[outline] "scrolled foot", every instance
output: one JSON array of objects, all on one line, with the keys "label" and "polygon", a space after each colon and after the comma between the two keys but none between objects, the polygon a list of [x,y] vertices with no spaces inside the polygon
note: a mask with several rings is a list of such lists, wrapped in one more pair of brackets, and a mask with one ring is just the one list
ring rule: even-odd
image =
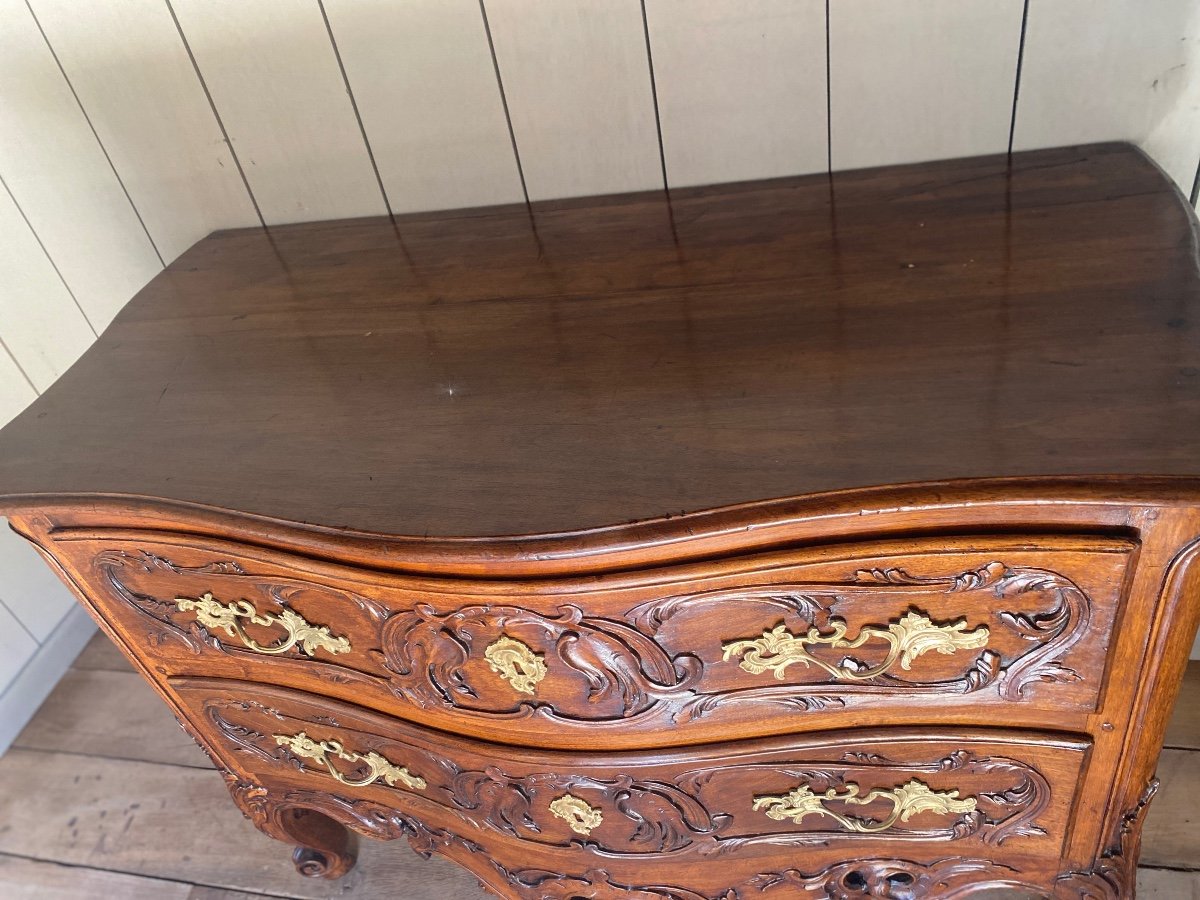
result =
[{"label": "scrolled foot", "polygon": [[346,828],[323,814],[308,809],[287,809],[281,811],[279,817],[281,827],[297,845],[292,857],[297,871],[305,877],[335,879],[346,875],[354,866],[357,856],[356,836]]},{"label": "scrolled foot", "polygon": [[316,810],[277,802],[263,786],[242,780],[226,773],[226,779],[235,802],[260,831],[277,840],[295,845],[293,862],[298,872],[305,877],[335,879],[346,875],[354,866],[357,856],[357,838],[350,830],[330,817]]}]

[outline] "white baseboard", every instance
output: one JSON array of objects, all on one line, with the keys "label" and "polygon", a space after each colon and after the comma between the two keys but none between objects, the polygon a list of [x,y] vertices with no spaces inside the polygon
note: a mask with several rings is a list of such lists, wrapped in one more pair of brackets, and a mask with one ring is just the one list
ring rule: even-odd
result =
[{"label": "white baseboard", "polygon": [[96,625],[84,609],[77,605],[68,612],[0,696],[0,754],[4,753],[32,717],[89,640],[96,631]]}]

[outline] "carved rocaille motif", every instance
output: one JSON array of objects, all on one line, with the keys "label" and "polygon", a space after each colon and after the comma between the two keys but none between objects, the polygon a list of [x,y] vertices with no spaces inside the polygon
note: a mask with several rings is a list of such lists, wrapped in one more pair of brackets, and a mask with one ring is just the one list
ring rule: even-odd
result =
[{"label": "carved rocaille motif", "polygon": [[864,859],[835,864],[819,872],[807,873],[797,869],[759,875],[751,880],[745,893],[736,892],[729,896],[734,900],[784,887],[803,891],[806,896],[821,897],[827,900],[861,900],[866,897],[884,900],[914,900],[918,898],[949,900],[977,890],[986,885],[1023,887],[1013,868],[990,860],[952,857],[925,864],[899,859]]},{"label": "carved rocaille motif", "polygon": [[[847,697],[904,693],[967,693],[995,684],[999,696],[1012,701],[1021,698],[1032,683],[1077,680],[1079,676],[1061,660],[1086,631],[1092,606],[1084,593],[1065,577],[1042,569],[1010,568],[999,562],[951,576],[921,577],[896,569],[859,571],[852,582],[835,585],[785,585],[674,596],[637,605],[621,621],[586,616],[577,606],[563,606],[555,617],[511,606],[472,606],[445,613],[421,603],[410,613],[398,613],[385,624],[382,641],[385,664],[396,674],[392,688],[415,704],[507,716],[539,714],[552,720],[609,721],[634,718],[662,710],[680,724],[732,704],[771,702],[805,710],[845,704]],[[918,655],[932,650],[944,654],[986,647],[991,631],[983,624],[966,631],[966,622],[936,624],[914,609],[889,625],[864,625],[855,640],[845,641],[848,625],[830,612],[834,605],[884,590],[887,586],[918,587],[937,594],[984,590],[1000,601],[1042,591],[1054,600],[1051,608],[1033,613],[1001,611],[996,617],[1028,646],[1007,660],[988,648],[967,660],[958,679],[929,681],[897,678],[890,670],[909,671]],[[666,645],[659,632],[670,619],[704,606],[759,603],[795,616],[808,626],[800,638],[781,625],[758,640],[726,643],[724,657],[747,653],[741,667],[760,672],[770,669],[778,676],[793,662],[807,662],[823,673],[822,681],[802,680],[782,686],[749,686],[716,691],[705,690],[706,664],[695,648],[676,650]],[[494,646],[498,633],[510,638],[510,632],[520,632],[523,646],[564,688],[553,703],[521,698],[506,706],[483,697],[466,672],[476,645]],[[885,641],[890,648],[882,663],[871,666],[847,656],[834,666],[811,655],[812,645],[855,650],[873,637]],[[777,637],[787,646],[769,644]]]},{"label": "carved rocaille motif", "polygon": [[[763,810],[768,817],[777,821],[786,819],[798,824],[810,815],[829,816],[849,831],[860,833],[877,833],[889,830],[898,822],[906,822],[914,815],[925,812],[941,815],[953,815],[975,812],[977,804],[976,798],[959,799],[958,790],[934,791],[916,778],[893,789],[877,789],[864,794],[858,784],[846,782],[844,789],[830,788],[821,793],[815,793],[808,784],[801,784],[784,796],[765,796],[753,798],[753,810]],[[885,801],[893,806],[891,812],[881,819],[854,817],[838,813],[830,804],[868,806],[877,801]]]},{"label": "carved rocaille motif", "polygon": [[916,900],[920,898],[953,900],[988,886],[1037,889],[1023,883],[1014,868],[990,860],[953,857],[926,863],[886,858],[872,858],[835,864],[814,873],[795,869],[760,874],[716,893],[701,893],[679,886],[655,884],[636,885],[621,881],[603,869],[592,869],[580,875],[568,875],[537,869],[509,870],[496,861],[491,864],[523,900],[575,900],[584,896],[593,900],[745,900],[785,890],[788,896],[809,896],[823,900]]},{"label": "carved rocaille motif", "polygon": [[[639,780],[623,775],[602,779],[566,773],[536,773],[520,777],[513,777],[493,766],[480,770],[463,769],[443,755],[432,755],[419,748],[393,739],[387,743],[404,748],[401,753],[384,755],[407,760],[429,785],[422,795],[431,799],[447,797],[450,809],[468,812],[474,821],[508,836],[555,846],[568,846],[573,838],[563,832],[580,833],[549,807],[552,801],[569,794],[594,809],[597,815],[624,823],[596,845],[612,854],[635,855],[676,851],[719,829],[729,817],[710,815],[703,803],[674,784]],[[213,701],[207,705],[206,716],[234,748],[275,764],[304,761],[282,755],[274,736],[247,723],[247,717],[311,727],[310,718],[296,719],[251,700],[235,701]]]},{"label": "carved rocaille motif", "polygon": [[[650,636],[623,622],[587,617],[578,606],[564,605],[554,617],[513,606],[470,606],[444,613],[426,604],[419,604],[410,612],[398,612],[383,626],[382,647],[385,664],[394,674],[392,689],[415,704],[497,714],[527,716],[537,711],[553,719],[617,720],[642,714],[667,698],[689,698],[704,666],[690,652],[673,656]],[[484,697],[465,671],[469,661],[501,636],[517,636],[546,669],[546,678],[558,677],[572,685],[553,702],[515,698],[507,704],[493,695]]]},{"label": "carved rocaille motif", "polygon": [[[1013,867],[991,860],[953,856],[926,863],[894,858],[871,857],[834,864],[817,871],[790,869],[762,873],[716,892],[701,892],[678,885],[630,882],[598,867],[576,874],[532,868],[511,868],[493,857],[487,860],[491,868],[521,900],[574,900],[582,896],[598,900],[748,900],[780,891],[833,900],[917,900],[922,897],[955,900],[988,886],[1029,889],[1041,895],[1040,887],[1024,883]],[[490,855],[478,843],[443,829],[430,827],[411,816],[371,800],[345,798],[319,792],[287,790],[274,794],[256,784],[224,772],[230,790],[242,811],[260,828],[278,839],[302,844],[294,854],[301,873],[316,877],[339,873],[336,854],[302,845],[313,836],[288,826],[288,812],[295,809],[319,811],[368,836],[385,839],[406,837],[415,851],[426,857],[436,853],[482,860]],[[1058,896],[1110,900],[1119,894],[1091,892],[1086,884],[1063,881]]]},{"label": "carved rocaille motif", "polygon": [[[749,845],[804,846],[839,840],[866,840],[881,829],[870,820],[876,801],[890,839],[955,841],[972,836],[998,845],[1014,835],[1039,836],[1045,833],[1036,821],[1051,800],[1047,780],[1029,764],[1002,757],[980,757],[964,749],[928,763],[897,763],[877,754],[848,753],[840,760],[788,759],[770,762],[732,762],[695,768],[662,778],[624,775],[602,778],[568,772],[543,771],[513,776],[496,765],[473,769],[396,738],[383,739],[354,732],[344,740],[360,747],[383,743],[375,753],[383,760],[402,759],[428,783],[421,795],[476,824],[520,840],[563,848],[578,840],[612,857],[673,853],[698,844],[704,854],[730,852]],[[326,754],[313,750],[294,756],[281,756],[279,744],[292,745],[274,735],[277,723],[302,736],[315,724],[250,700],[207,702],[206,715],[232,747],[274,764],[316,760],[327,770]],[[802,779],[808,794],[827,804],[820,818],[832,818],[833,828],[811,828],[805,814],[820,811],[800,803],[800,798],[759,794],[767,811],[778,801],[780,815],[763,815],[763,825],[774,819],[780,827],[763,829],[748,823],[732,834],[735,810],[712,808],[713,799],[727,795],[720,784],[768,785],[783,776]],[[861,816],[838,815],[827,805],[834,802],[861,805]],[[972,784],[972,797],[960,799],[952,785]],[[950,823],[936,825],[937,816],[954,815]],[[859,784],[875,786],[863,794]],[[364,785],[365,775],[352,780]]]},{"label": "carved rocaille motif", "polygon": [[[341,598],[378,630],[380,647],[345,653],[333,634],[323,648],[344,655],[346,663],[319,658],[323,677],[376,685],[417,706],[513,720],[532,716],[563,723],[656,721],[678,725],[742,704],[772,704],[798,710],[826,709],[861,700],[916,694],[964,694],[992,687],[994,697],[1018,701],[1036,684],[1080,680],[1063,658],[1088,630],[1092,602],[1072,581],[1052,571],[994,563],[951,575],[917,576],[896,568],[859,570],[848,582],[768,585],[670,596],[640,603],[619,617],[590,616],[570,603],[549,615],[515,605],[472,605],[444,612],[425,602],[393,612],[380,602],[307,582],[250,575],[235,561],[186,568],[147,552],[105,551],[96,561],[115,593],[161,626],[150,642],[175,639],[197,654],[205,643],[227,652],[256,652],[239,644],[226,644],[173,619],[177,605],[124,585],[121,570],[247,579],[284,609],[280,614],[258,613],[248,601],[231,612],[285,623],[289,596],[306,588]],[[853,640],[842,609],[860,615],[882,597],[921,599],[923,603],[966,592],[985,592],[988,608],[997,608],[992,624],[936,621],[913,602],[895,621],[857,624]],[[690,642],[687,615],[709,620],[722,612],[759,608],[770,615],[763,638],[725,642],[709,651]],[[957,676],[919,677],[920,655],[930,652],[964,657]],[[775,673],[774,684],[738,683],[721,674],[736,655],[743,670]],[[888,648],[875,663],[844,652],[840,658],[822,659],[818,650],[866,651],[874,644]],[[1008,632],[1009,652],[992,649],[998,631]],[[269,650],[284,654],[286,643]],[[220,613],[222,629],[230,617]]]}]

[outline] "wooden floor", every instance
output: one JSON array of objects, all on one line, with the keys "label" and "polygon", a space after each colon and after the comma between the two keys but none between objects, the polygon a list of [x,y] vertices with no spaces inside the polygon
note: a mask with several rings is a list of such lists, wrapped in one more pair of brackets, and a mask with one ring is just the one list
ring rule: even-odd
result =
[{"label": "wooden floor", "polygon": [[[400,900],[481,900],[484,895],[474,878],[442,860],[421,861],[404,843],[362,842],[359,864],[349,877],[337,882],[310,881],[294,874],[288,848],[259,834],[231,804],[223,782],[150,689],[101,635],[86,649],[0,764],[0,899],[86,900],[248,900],[253,897],[320,898],[396,898]],[[1200,709],[1200,663],[1192,663],[1158,770],[1163,785],[1150,811],[1145,832],[1138,896],[1158,900],[1200,900]]]}]

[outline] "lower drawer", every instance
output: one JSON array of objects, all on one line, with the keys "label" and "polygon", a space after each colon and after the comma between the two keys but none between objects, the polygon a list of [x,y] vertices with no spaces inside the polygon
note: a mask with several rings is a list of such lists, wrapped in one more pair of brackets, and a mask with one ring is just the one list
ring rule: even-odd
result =
[{"label": "lower drawer", "polygon": [[470,843],[499,871],[518,880],[532,870],[579,876],[601,868],[606,879],[623,884],[659,864],[689,882],[680,888],[715,897],[728,886],[796,871],[797,860],[816,873],[849,860],[903,860],[918,868],[942,865],[951,857],[976,861],[971,873],[1013,879],[1059,868],[1088,742],[1043,734],[983,729],[883,729],[768,739],[666,750],[595,754],[527,750],[464,739],[307,694],[243,682],[177,678],[170,683],[194,723],[241,780],[264,786],[275,802],[319,809],[363,832],[384,837],[423,831]]}]

